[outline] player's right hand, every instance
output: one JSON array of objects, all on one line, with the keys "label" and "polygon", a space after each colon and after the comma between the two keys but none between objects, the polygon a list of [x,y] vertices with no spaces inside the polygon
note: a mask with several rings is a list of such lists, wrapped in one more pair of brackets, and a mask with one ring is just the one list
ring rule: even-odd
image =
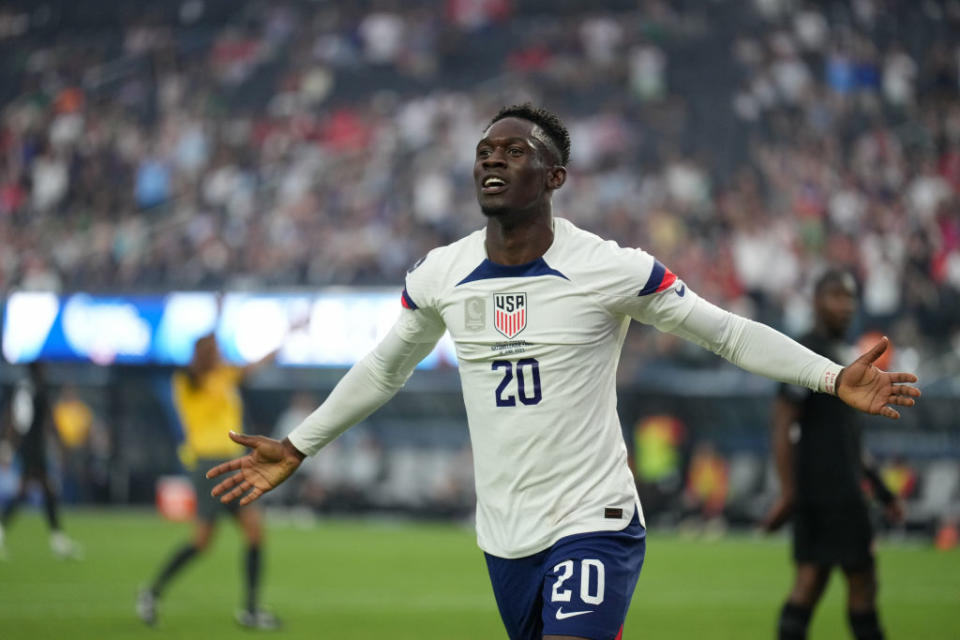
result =
[{"label": "player's right hand", "polygon": [[305,455],[296,449],[288,439],[281,441],[261,436],[252,436],[240,434],[231,431],[229,435],[232,440],[251,449],[250,453],[242,457],[220,464],[207,472],[206,477],[211,479],[231,471],[237,472],[218,483],[212,490],[211,494],[223,503],[228,503],[239,497],[241,506],[249,504],[287,479],[299,466]]},{"label": "player's right hand", "polygon": [[792,497],[784,495],[780,495],[772,506],[763,520],[761,526],[764,532],[771,533],[779,529],[790,517],[793,511],[793,501]]}]

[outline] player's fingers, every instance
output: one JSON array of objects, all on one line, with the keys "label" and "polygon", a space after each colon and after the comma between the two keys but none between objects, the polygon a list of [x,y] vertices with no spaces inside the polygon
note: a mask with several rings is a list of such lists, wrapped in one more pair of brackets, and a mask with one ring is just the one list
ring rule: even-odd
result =
[{"label": "player's fingers", "polygon": [[253,486],[248,482],[244,481],[238,486],[233,489],[228,493],[221,497],[221,502],[225,503],[230,502],[240,497]]},{"label": "player's fingers", "polygon": [[893,385],[891,393],[896,395],[900,395],[916,397],[920,397],[922,394],[919,388],[908,385],[899,384],[897,385]]},{"label": "player's fingers", "polygon": [[916,383],[918,380],[917,376],[913,374],[905,372],[889,372],[890,380],[895,383]]},{"label": "player's fingers", "polygon": [[205,475],[206,478],[211,479],[228,471],[240,469],[241,463],[239,458],[225,462],[218,465],[209,470]]},{"label": "player's fingers", "polygon": [[246,447],[254,447],[259,436],[252,436],[235,432],[231,430],[229,433],[229,437],[234,441]]},{"label": "player's fingers", "polygon": [[254,487],[251,491],[240,500],[239,505],[242,506],[249,504],[257,499],[264,493],[260,488]]},{"label": "player's fingers", "polygon": [[885,417],[892,419],[899,419],[900,415],[896,410],[888,406],[885,406],[880,409],[879,414]]},{"label": "player's fingers", "polygon": [[892,395],[888,400],[888,404],[895,404],[901,406],[915,406],[915,401],[912,397],[899,395]]},{"label": "player's fingers", "polygon": [[242,473],[238,473],[225,479],[216,485],[211,492],[211,495],[218,496],[240,483],[244,480]]},{"label": "player's fingers", "polygon": [[861,360],[865,360],[866,362],[871,364],[881,356],[887,348],[889,341],[887,337],[883,336],[873,347],[859,358]]}]

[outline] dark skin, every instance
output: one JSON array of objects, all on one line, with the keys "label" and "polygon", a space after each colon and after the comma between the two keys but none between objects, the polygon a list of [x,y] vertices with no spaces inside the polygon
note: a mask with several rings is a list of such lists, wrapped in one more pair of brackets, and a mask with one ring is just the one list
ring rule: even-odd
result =
[{"label": "dark skin", "polygon": [[[537,125],[517,118],[506,118],[495,123],[487,129],[484,136],[477,144],[473,175],[479,204],[487,220],[485,245],[488,257],[493,262],[505,265],[524,264],[543,256],[553,242],[552,193],[564,185],[566,178],[566,169],[559,164],[556,150],[542,140],[544,136]],[[500,178],[506,183],[501,187],[485,187],[484,182],[492,177]]]},{"label": "dark skin", "polygon": [[[774,531],[786,522],[793,511],[796,493],[793,471],[792,445],[789,434],[792,427],[800,419],[800,406],[778,396],[773,407],[772,449],[781,486],[781,494],[764,520],[762,526],[767,531]],[[826,338],[840,340],[845,335],[856,312],[856,295],[854,282],[851,277],[849,281],[828,282],[814,297],[815,332]],[[795,578],[788,599],[794,605],[812,609],[820,599],[828,582],[832,567],[808,563],[797,563]],[[848,590],[848,610],[857,613],[876,610],[877,582],[875,568],[871,567],[855,570],[844,569]],[[900,500],[894,500],[886,506],[887,518],[894,522],[903,521],[903,508]],[[886,348],[886,339],[880,342]],[[865,459],[863,465],[871,464]],[[881,349],[876,356],[883,354]]]},{"label": "dark skin", "polygon": [[[500,120],[487,128],[477,146],[473,174],[479,206],[487,219],[485,246],[488,259],[503,266],[524,264],[542,257],[553,243],[552,193],[564,185],[567,173],[560,161],[560,154],[538,125],[523,119],[510,117]],[[236,472],[218,483],[211,492],[225,502],[240,499],[240,505],[248,504],[281,483],[297,469],[305,456],[287,439],[279,441],[259,436],[249,436],[231,433],[232,440],[252,449],[248,455],[215,467],[207,475],[212,478],[231,472]],[[849,404],[861,410],[896,418],[900,415],[888,405],[911,406],[920,392],[915,388],[898,384],[917,381],[912,374],[894,374],[883,372],[872,366],[873,359],[856,362],[844,370],[837,382],[838,394]],[[546,636],[544,640],[576,640],[572,637]],[[492,177],[500,180],[494,184],[486,183]]]}]

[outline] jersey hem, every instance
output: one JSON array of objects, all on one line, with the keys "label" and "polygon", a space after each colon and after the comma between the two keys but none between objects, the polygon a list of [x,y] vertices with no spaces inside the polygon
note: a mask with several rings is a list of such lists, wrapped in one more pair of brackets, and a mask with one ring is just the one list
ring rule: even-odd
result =
[{"label": "jersey hem", "polygon": [[478,537],[477,545],[483,552],[496,557],[510,560],[531,556],[550,548],[563,538],[573,535],[617,531],[621,531],[628,527],[636,514],[641,525],[645,528],[645,522],[638,502],[634,502],[632,511],[628,514],[624,513],[624,518],[615,520],[607,519],[598,519],[570,525],[556,530],[545,542],[511,552],[488,545],[483,544]]}]

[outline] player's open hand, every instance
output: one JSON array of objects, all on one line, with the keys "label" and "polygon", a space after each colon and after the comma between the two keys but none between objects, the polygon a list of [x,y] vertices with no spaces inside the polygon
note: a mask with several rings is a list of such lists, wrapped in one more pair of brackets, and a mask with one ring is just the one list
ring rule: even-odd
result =
[{"label": "player's open hand", "polygon": [[299,466],[305,456],[294,447],[287,438],[281,441],[261,436],[252,436],[240,434],[231,431],[229,435],[232,440],[251,449],[250,453],[242,457],[220,464],[207,472],[206,477],[211,479],[231,471],[237,472],[218,483],[212,490],[212,495],[220,498],[221,502],[228,503],[239,497],[241,506],[249,504],[287,479]]},{"label": "player's open hand", "polygon": [[902,372],[884,372],[873,364],[888,347],[889,339],[885,336],[853,363],[842,370],[837,383],[836,395],[849,405],[867,413],[880,415],[897,420],[900,416],[899,411],[888,405],[913,406],[921,393],[919,389],[906,383],[914,383],[918,378],[913,374]]}]

